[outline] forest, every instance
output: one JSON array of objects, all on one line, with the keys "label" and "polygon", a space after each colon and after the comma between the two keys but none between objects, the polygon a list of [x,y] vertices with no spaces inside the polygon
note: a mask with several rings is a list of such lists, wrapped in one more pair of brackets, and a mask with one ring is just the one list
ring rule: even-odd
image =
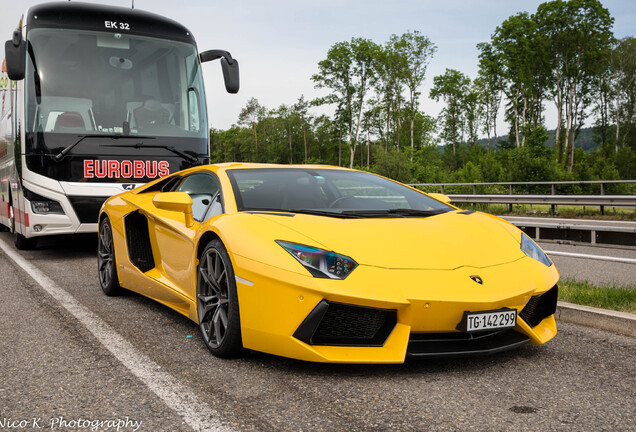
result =
[{"label": "forest", "polygon": [[[635,179],[636,164],[636,39],[631,36],[617,40],[612,31],[614,19],[599,0],[555,0],[540,4],[534,14],[524,12],[511,16],[494,29],[490,40],[478,44],[479,60],[477,76],[473,79],[458,70],[448,69],[441,76],[427,77],[427,66],[438,50],[433,40],[416,30],[392,36],[382,44],[362,37],[336,43],[330,48],[310,79],[323,96],[309,101],[302,94],[294,104],[270,108],[263,106],[254,98],[249,100],[233,126],[226,130],[210,129],[211,161],[216,162],[312,163],[344,166],[371,171],[407,183],[590,180]],[[444,107],[436,118],[420,110],[422,96],[442,102]],[[550,104],[557,114],[557,128],[548,132],[545,125],[545,111]],[[324,105],[333,109],[333,115],[311,115],[310,108]],[[429,94],[421,94],[424,80],[433,80]],[[507,130],[497,130],[497,119],[505,119]]]}]

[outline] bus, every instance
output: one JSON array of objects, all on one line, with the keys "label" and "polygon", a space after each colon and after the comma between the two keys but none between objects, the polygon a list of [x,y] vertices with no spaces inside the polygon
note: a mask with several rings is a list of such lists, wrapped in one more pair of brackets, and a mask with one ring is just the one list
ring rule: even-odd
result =
[{"label": "bus", "polygon": [[96,232],[99,209],[106,198],[172,172],[209,162],[209,136],[201,63],[220,58],[226,90],[231,93],[239,92],[238,62],[225,50],[211,50],[199,53],[192,33],[182,25],[166,17],[136,9],[75,2],[52,2],[28,8],[9,41],[5,42],[5,55],[0,76],[0,228],[14,232],[16,248],[34,249],[40,236],[76,233]]}]

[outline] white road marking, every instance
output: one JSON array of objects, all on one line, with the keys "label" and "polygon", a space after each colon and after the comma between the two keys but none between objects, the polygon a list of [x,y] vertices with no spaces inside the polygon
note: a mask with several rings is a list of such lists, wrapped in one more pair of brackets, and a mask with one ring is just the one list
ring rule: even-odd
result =
[{"label": "white road marking", "polygon": [[102,345],[109,351],[133,374],[137,377],[170,408],[177,412],[190,427],[196,431],[206,431],[228,432],[233,430],[222,425],[219,414],[171,375],[160,370],[160,366],[138,350],[129,342],[95,314],[81,304],[69,293],[56,285],[54,281],[17,253],[12,246],[7,244],[4,239],[0,239],[0,249],[27,273],[49,294],[54,298],[72,315],[99,340]]},{"label": "white road marking", "polygon": [[549,255],[569,257],[599,260],[614,262],[619,263],[636,264],[636,259],[627,258],[619,257],[605,256],[585,254],[574,253],[557,251],[550,251],[544,250]]}]

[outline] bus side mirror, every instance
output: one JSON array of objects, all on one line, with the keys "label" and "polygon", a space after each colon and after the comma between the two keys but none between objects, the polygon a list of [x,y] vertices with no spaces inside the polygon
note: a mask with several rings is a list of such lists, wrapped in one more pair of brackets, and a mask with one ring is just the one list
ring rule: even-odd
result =
[{"label": "bus side mirror", "polygon": [[5,53],[7,73],[9,78],[14,81],[18,81],[23,79],[25,75],[26,55],[26,44],[22,39],[21,31],[15,30],[12,39],[5,42]]},{"label": "bus side mirror", "polygon": [[225,83],[226,91],[233,94],[237,93],[240,87],[239,70],[238,60],[232,58],[231,54],[229,52],[222,50],[210,50],[200,53],[199,57],[201,62],[205,62],[215,60],[220,58]]}]

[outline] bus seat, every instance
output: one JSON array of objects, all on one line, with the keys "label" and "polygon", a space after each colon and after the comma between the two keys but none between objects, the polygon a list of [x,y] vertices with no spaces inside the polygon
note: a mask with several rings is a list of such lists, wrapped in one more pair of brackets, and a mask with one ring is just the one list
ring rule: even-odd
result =
[{"label": "bus seat", "polygon": [[143,128],[152,125],[160,125],[169,123],[171,116],[171,111],[165,106],[169,106],[169,104],[163,104],[155,99],[149,99],[138,106],[132,109],[132,118],[135,120],[130,122],[131,127],[138,127]]},{"label": "bus seat", "polygon": [[75,112],[63,112],[57,117],[53,131],[56,132],[68,133],[79,132],[85,132],[86,130],[85,124],[83,118],[79,113]]}]

